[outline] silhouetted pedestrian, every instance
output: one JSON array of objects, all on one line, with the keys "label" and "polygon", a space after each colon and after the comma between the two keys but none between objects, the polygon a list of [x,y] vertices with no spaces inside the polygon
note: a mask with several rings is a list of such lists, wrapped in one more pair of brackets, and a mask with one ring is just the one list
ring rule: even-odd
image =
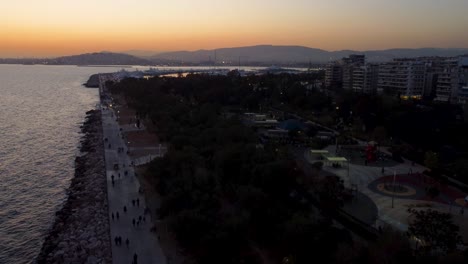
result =
[{"label": "silhouetted pedestrian", "polygon": [[135,206],[135,201],[136,200],[132,199],[132,205]]},{"label": "silhouetted pedestrian", "polygon": [[137,261],[138,257],[136,253],[134,253],[133,258],[135,264],[137,264]]},{"label": "silhouetted pedestrian", "polygon": [[143,216],[143,222],[146,222],[145,216]]},{"label": "silhouetted pedestrian", "polygon": [[111,214],[112,220],[114,220],[114,213]]},{"label": "silhouetted pedestrian", "polygon": [[127,238],[125,242],[128,249],[129,245],[129,239]]},{"label": "silhouetted pedestrian", "polygon": [[125,205],[123,208],[124,213],[128,212],[127,211],[127,209]]},{"label": "silhouetted pedestrian", "polygon": [[116,236],[114,240],[115,241],[115,245],[118,245],[118,237]]},{"label": "silhouetted pedestrian", "polygon": [[138,220],[136,223],[137,228],[138,227],[140,222]]},{"label": "silhouetted pedestrian", "polygon": [[119,212],[116,212],[116,217],[118,221],[119,219]]},{"label": "silhouetted pedestrian", "polygon": [[143,221],[142,220],[142,216],[139,216],[139,222]]},{"label": "silhouetted pedestrian", "polygon": [[137,206],[139,206],[140,200],[139,202],[139,198],[136,199]]},{"label": "silhouetted pedestrian", "polygon": [[133,218],[132,222],[134,227],[135,227],[135,222],[136,222],[134,218]]}]

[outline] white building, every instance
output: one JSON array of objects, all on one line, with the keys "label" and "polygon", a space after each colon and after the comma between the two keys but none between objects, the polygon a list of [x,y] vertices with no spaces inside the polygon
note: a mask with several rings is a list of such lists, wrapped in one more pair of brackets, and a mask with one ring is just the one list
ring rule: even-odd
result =
[{"label": "white building", "polygon": [[385,91],[390,93],[399,95],[403,99],[420,99],[423,95],[425,86],[427,62],[423,60],[415,59],[394,59],[393,61],[381,64],[379,68],[378,79],[378,88],[380,92]]}]

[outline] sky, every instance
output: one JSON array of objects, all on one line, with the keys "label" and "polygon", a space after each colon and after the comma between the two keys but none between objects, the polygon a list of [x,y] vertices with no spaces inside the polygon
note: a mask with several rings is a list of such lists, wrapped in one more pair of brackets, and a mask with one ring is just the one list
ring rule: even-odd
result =
[{"label": "sky", "polygon": [[159,52],[165,51],[209,49],[267,44],[280,45],[298,45],[329,50],[351,49],[356,50],[372,50],[392,48],[418,48],[422,47],[459,48],[468,48],[468,0],[261,0],[58,0],[0,0],[0,57],[46,57],[102,51],[112,51],[145,50]]}]

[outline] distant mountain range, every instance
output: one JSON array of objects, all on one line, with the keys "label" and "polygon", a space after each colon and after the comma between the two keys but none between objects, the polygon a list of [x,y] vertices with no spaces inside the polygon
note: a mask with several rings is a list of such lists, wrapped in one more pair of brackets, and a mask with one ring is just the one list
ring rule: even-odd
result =
[{"label": "distant mountain range", "polygon": [[435,48],[405,49],[396,49],[365,51],[341,50],[343,51],[329,51],[300,46],[284,46],[261,45],[254,46],[208,50],[166,52],[148,56],[149,51],[129,51],[130,53],[145,55],[140,57],[122,53],[102,52],[60,57],[56,58],[34,59],[0,59],[0,64],[38,64],[61,65],[179,65],[252,65],[261,65],[265,66],[276,65],[307,65],[308,63],[319,64],[342,58],[354,54],[365,54],[368,62],[383,62],[391,60],[394,58],[409,57],[436,56],[448,57],[468,54],[468,48],[447,49]]},{"label": "distant mountain range", "polygon": [[234,64],[240,63],[245,64],[249,62],[272,63],[325,63],[332,60],[336,60],[351,54],[365,54],[369,62],[381,62],[388,61],[394,58],[403,57],[442,56],[447,57],[468,54],[468,49],[464,48],[458,49],[423,48],[417,49],[391,49],[385,50],[363,51],[344,50],[340,51],[330,51],[300,46],[284,46],[261,45],[254,46],[231,48],[224,48],[212,50],[185,51],[167,52],[154,55],[149,58],[152,60],[165,60],[194,63],[197,62],[214,62],[215,58],[217,64],[227,63]]}]

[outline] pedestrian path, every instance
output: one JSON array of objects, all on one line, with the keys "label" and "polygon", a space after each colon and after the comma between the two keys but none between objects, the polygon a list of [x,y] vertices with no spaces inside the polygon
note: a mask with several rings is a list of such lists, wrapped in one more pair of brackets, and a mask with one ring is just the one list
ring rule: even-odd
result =
[{"label": "pedestrian path", "polygon": [[[111,241],[113,242],[112,251],[113,264],[124,264],[134,263],[134,258],[136,253],[138,264],[166,264],[166,258],[163,253],[156,233],[150,231],[151,227],[151,221],[150,214],[145,214],[145,210],[146,204],[144,196],[139,192],[140,188],[140,184],[135,176],[134,169],[130,166],[131,161],[127,153],[128,148],[122,138],[121,132],[112,109],[104,109],[102,112],[106,166],[106,170],[108,185],[108,191],[110,226]],[[117,236],[121,238],[121,242],[116,241]],[[130,240],[128,246],[126,244],[126,239]]]}]

